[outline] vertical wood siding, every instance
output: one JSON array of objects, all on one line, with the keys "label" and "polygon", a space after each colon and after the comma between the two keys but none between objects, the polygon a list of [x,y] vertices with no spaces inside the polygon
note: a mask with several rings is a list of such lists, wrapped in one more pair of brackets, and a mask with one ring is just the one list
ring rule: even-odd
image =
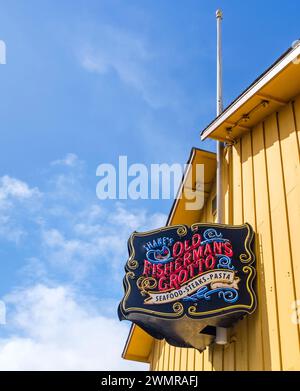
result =
[{"label": "vertical wood siding", "polygon": [[[227,150],[223,175],[224,182],[225,222],[231,224],[251,223],[256,233],[255,246],[257,261],[257,284],[258,308],[255,313],[238,322],[231,330],[230,344],[226,347],[211,345],[202,354],[193,349],[181,349],[170,346],[164,341],[155,341],[151,355],[151,370],[300,370],[300,334],[299,325],[292,321],[292,313],[296,300],[300,300],[300,132],[300,96],[276,113],[272,114],[246,134]],[[214,222],[216,216],[212,216],[211,205],[215,190],[213,189],[203,212],[203,221]]]}]

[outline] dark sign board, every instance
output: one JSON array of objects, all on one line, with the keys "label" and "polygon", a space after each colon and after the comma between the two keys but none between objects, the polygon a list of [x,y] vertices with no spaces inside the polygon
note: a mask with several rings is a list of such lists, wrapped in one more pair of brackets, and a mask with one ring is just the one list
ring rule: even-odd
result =
[{"label": "dark sign board", "polygon": [[215,326],[229,327],[239,318],[254,311],[256,307],[256,298],[253,286],[255,275],[255,257],[252,250],[254,234],[249,224],[235,226],[197,223],[189,227],[182,225],[170,226],[144,233],[133,232],[128,242],[129,258],[125,267],[124,287],[125,293],[119,307],[119,320],[127,319],[137,324],[154,337],[160,339],[165,338],[171,345],[191,347],[202,349],[211,341]]}]

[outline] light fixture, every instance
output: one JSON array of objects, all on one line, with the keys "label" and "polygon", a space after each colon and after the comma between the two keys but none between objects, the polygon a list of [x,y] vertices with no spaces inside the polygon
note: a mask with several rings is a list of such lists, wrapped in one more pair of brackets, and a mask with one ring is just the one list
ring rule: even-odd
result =
[{"label": "light fixture", "polygon": [[223,327],[216,327],[216,334],[215,343],[219,345],[226,345],[228,342],[228,329]]}]

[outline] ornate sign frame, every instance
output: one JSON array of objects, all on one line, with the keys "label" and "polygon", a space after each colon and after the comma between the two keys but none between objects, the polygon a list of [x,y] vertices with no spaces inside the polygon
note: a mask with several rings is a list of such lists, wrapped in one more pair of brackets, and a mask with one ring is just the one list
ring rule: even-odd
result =
[{"label": "ornate sign frame", "polygon": [[218,224],[196,223],[190,227],[183,225],[169,226],[142,233],[134,232],[129,239],[128,244],[129,258],[125,266],[125,276],[123,281],[125,294],[119,306],[119,320],[127,319],[133,321],[152,334],[161,338],[170,338],[175,341],[180,333],[174,321],[179,320],[183,328],[185,323],[189,328],[194,320],[200,320],[206,325],[216,326],[221,325],[227,327],[246,314],[250,314],[256,310],[257,301],[253,283],[256,275],[255,264],[255,256],[252,249],[254,236],[253,230],[248,223],[237,226]]}]

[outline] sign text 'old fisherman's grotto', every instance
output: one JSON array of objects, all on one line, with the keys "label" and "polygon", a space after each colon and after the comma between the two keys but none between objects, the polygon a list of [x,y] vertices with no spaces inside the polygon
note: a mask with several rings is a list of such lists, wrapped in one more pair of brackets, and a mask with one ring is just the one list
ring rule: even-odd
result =
[{"label": "sign text 'old fisherman's grotto'", "polygon": [[183,225],[171,226],[144,233],[133,232],[128,242],[129,258],[125,267],[124,287],[125,293],[119,307],[119,318],[130,320],[156,338],[165,338],[171,345],[191,347],[202,349],[208,344],[214,333],[214,326],[228,327],[246,314],[252,313],[256,307],[256,298],[253,286],[255,275],[255,257],[253,253],[253,231],[249,224],[238,226],[199,223],[188,227]]}]

